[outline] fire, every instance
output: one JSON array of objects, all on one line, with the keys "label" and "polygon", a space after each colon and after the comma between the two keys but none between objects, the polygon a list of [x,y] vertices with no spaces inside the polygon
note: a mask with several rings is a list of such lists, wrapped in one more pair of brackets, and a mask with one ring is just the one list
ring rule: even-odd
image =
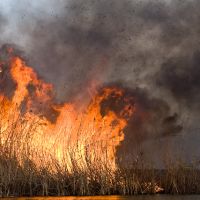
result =
[{"label": "fire", "polygon": [[[124,139],[124,131],[129,119],[134,114],[134,106],[130,103],[130,99],[124,96],[124,90],[116,87],[105,87],[95,92],[92,96],[90,103],[83,109],[79,109],[76,103],[67,103],[59,104],[55,103],[53,96],[53,86],[44,82],[43,80],[39,79],[35,71],[30,67],[19,57],[11,56],[7,69],[8,69],[11,78],[15,85],[14,91],[12,97],[7,97],[2,91],[0,94],[0,129],[1,139],[0,144],[2,149],[10,140],[13,140],[9,144],[13,154],[18,158],[19,162],[23,162],[23,156],[25,151],[29,159],[38,167],[56,160],[59,165],[70,170],[72,168],[75,160],[78,166],[82,168],[86,167],[88,160],[92,163],[100,163],[108,165],[112,169],[116,169],[116,149]],[[112,102],[116,107],[123,99],[124,105],[116,110],[112,108]],[[0,81],[0,87],[4,86]],[[12,55],[12,50],[8,53]],[[3,68],[1,67],[1,71],[3,74]]]}]

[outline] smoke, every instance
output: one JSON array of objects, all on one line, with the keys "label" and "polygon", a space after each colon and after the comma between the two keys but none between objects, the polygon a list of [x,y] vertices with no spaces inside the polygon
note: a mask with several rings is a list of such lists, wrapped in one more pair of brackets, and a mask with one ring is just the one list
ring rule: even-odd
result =
[{"label": "smoke", "polygon": [[[148,153],[147,148],[142,147],[145,141],[149,141],[153,140],[154,141],[162,139],[160,138],[165,138],[174,137],[182,131],[182,126],[179,121],[179,117],[177,113],[172,113],[169,105],[163,100],[159,98],[151,97],[149,96],[148,92],[139,88],[134,89],[128,88],[124,88],[125,92],[125,98],[132,99],[132,104],[134,107],[134,113],[130,119],[127,126],[124,131],[125,133],[125,140],[123,141],[118,149],[117,153],[119,160],[119,162],[125,164],[129,164],[133,162],[133,158],[139,155],[136,154],[143,152]],[[150,161],[153,155],[149,155]],[[156,160],[162,160],[157,157]],[[119,106],[121,102],[118,102],[118,106]],[[156,152],[152,152],[152,154],[156,154]],[[137,151],[139,147],[139,152]]]},{"label": "smoke", "polygon": [[117,81],[130,82],[134,87],[136,81],[144,79],[148,72],[152,70],[149,66],[160,60],[160,45],[156,45],[160,31],[159,25],[166,17],[166,2],[163,3],[154,1],[147,3],[144,1],[133,1],[127,0],[123,1],[116,1],[112,0],[108,1],[103,0],[99,1],[85,1],[81,0],[75,1],[49,1],[26,1],[22,0],[17,4],[12,1],[8,1],[8,5],[4,5],[4,15],[8,22],[5,28],[5,33],[3,37],[3,42],[12,43],[16,43],[25,51],[30,64],[35,67],[44,78],[48,81],[53,82],[59,92],[57,95],[58,99],[69,99],[84,89],[90,82],[92,77],[99,82],[113,82]]},{"label": "smoke", "polygon": [[9,47],[7,45],[3,45],[0,50],[0,72],[1,70],[0,77],[0,85],[1,85],[0,89],[0,93],[6,95],[10,100],[14,94],[15,88],[16,90],[16,85],[14,81],[13,81],[11,76],[8,62],[9,58],[8,49]]},{"label": "smoke", "polygon": [[125,130],[127,138],[127,142],[131,144],[144,142],[143,141],[148,138],[155,138],[159,137],[172,136],[181,131],[182,127],[178,123],[178,113],[171,113],[170,107],[164,100],[157,98],[153,97],[153,98],[149,96],[148,92],[139,88],[134,88],[136,89],[126,87],[118,82],[113,85],[106,85],[112,88],[118,87],[123,91],[123,95],[117,98],[115,93],[111,93],[109,97],[103,100],[101,104],[101,114],[104,116],[109,110],[113,110],[120,117],[122,115],[121,111],[124,110],[126,106],[129,106],[125,114],[128,114],[128,110],[132,109],[134,114],[130,116],[132,117],[127,116],[129,122]]},{"label": "smoke", "polygon": [[159,74],[158,84],[159,84],[170,91],[172,95],[176,98],[177,101],[186,105],[190,108],[188,109],[193,109],[197,107],[198,106],[199,108],[200,93],[199,95],[200,87],[200,54],[197,50],[197,52],[193,52],[193,56],[187,56],[173,57],[168,60],[162,65],[162,69]]},{"label": "smoke", "polygon": [[56,93],[57,101],[70,101],[76,98],[81,102],[88,94],[88,88],[93,81],[99,86],[120,83],[135,98],[138,106],[138,110],[127,128],[127,141],[141,141],[149,137],[168,136],[173,135],[181,130],[179,123],[183,121],[183,129],[186,133],[185,115],[190,115],[190,121],[186,121],[189,127],[196,129],[198,127],[199,115],[196,111],[199,106],[200,73],[199,68],[199,39],[200,29],[199,25],[200,17],[200,2],[196,0],[183,1],[177,0],[135,0],[86,0],[61,0],[57,1],[51,0],[17,1],[8,0],[0,3],[1,17],[0,15],[1,44],[8,43],[17,45],[23,52],[29,65],[34,67],[45,80],[54,84]]}]

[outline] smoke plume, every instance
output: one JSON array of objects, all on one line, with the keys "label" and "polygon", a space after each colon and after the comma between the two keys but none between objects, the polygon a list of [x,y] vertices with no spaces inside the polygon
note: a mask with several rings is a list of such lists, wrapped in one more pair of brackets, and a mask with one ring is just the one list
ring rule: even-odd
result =
[{"label": "smoke plume", "polygon": [[[199,109],[200,69],[199,39],[200,29],[199,25],[200,17],[199,11],[200,4],[198,0],[183,1],[175,0],[148,0],[122,0],[67,0],[49,1],[45,0],[27,1],[23,0],[18,2],[12,0],[0,4],[2,12],[0,16],[1,44],[7,43],[13,44],[21,51],[20,55],[24,56],[29,65],[34,67],[41,77],[53,84],[55,88],[57,101],[61,102],[76,99],[81,102],[88,96],[88,89],[93,81],[99,86],[118,84],[126,90],[128,95],[132,96],[136,105],[136,113],[127,128],[125,141],[122,145],[127,146],[125,142],[143,141],[147,138],[155,138],[174,135],[182,131],[187,134],[185,119],[185,115],[192,117],[187,122],[188,126],[196,130],[198,127],[199,115],[195,108]],[[7,87],[15,87],[12,82],[1,81]],[[1,87],[0,92],[9,90]],[[12,96],[12,92],[8,92],[6,96]],[[194,134],[191,130],[189,134]],[[180,127],[184,124],[183,129]]]}]

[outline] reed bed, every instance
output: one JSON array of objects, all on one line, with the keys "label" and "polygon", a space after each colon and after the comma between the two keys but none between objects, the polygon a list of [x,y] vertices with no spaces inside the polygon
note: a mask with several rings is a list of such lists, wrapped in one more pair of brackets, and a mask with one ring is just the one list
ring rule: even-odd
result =
[{"label": "reed bed", "polygon": [[[80,154],[80,158],[84,160],[84,165],[80,166],[80,161],[77,160],[77,153],[75,148],[69,151],[66,146],[66,152],[70,158],[71,165],[70,169],[61,164],[53,155],[47,155],[45,151],[36,151],[32,152],[31,141],[33,136],[30,129],[34,127],[29,125],[29,129],[22,127],[20,128],[21,133],[16,129],[18,121],[13,123],[9,128],[0,132],[0,197],[19,196],[55,196],[78,195],[110,195],[115,194],[122,195],[145,194],[154,194],[159,192],[171,194],[195,194],[200,193],[200,172],[196,166],[185,167],[183,163],[175,164],[171,164],[163,170],[159,170],[152,168],[148,168],[144,165],[134,164],[128,168],[118,167],[113,170],[107,161],[98,160],[91,159],[89,155],[84,154],[84,158]],[[33,161],[32,157],[36,157],[40,162],[39,166]],[[104,150],[106,149],[102,149],[102,155]]]}]

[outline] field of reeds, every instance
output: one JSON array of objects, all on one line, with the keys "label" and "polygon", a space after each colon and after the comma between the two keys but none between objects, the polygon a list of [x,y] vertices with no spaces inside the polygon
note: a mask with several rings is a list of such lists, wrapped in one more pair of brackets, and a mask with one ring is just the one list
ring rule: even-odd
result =
[{"label": "field of reeds", "polygon": [[[50,196],[79,195],[108,195],[117,194],[122,195],[145,194],[153,194],[158,192],[172,194],[179,194],[200,193],[200,171],[194,166],[186,167],[181,163],[167,166],[166,169],[162,170],[146,167],[144,164],[140,165],[136,163],[128,167],[130,168],[118,167],[114,171],[108,162],[101,162],[101,160],[92,161],[89,156],[85,155],[84,161],[85,161],[84,167],[82,167],[77,159],[76,147],[69,155],[68,147],[65,148],[70,157],[71,165],[69,169],[52,157],[48,155],[48,160],[46,154],[41,152],[32,152],[31,142],[33,135],[30,134],[30,130],[23,127],[19,130],[16,130],[17,122],[13,122],[6,130],[1,130],[0,141],[0,197],[17,196]],[[39,166],[33,161],[33,157],[37,157],[40,162]]]}]

